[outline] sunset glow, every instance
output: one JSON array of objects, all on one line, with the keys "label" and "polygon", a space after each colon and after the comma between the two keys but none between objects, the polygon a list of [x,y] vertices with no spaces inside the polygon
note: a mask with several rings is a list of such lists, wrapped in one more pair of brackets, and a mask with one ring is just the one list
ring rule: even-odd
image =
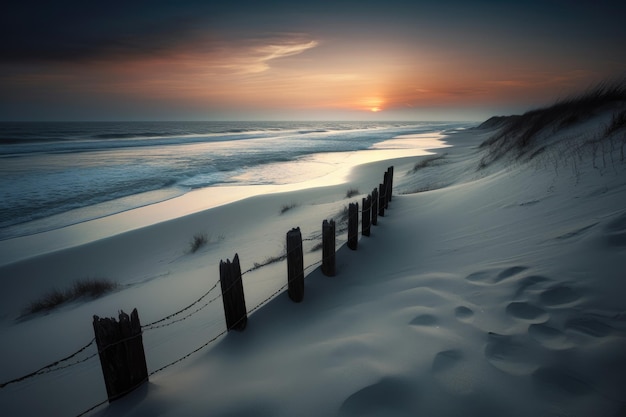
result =
[{"label": "sunset glow", "polygon": [[369,110],[371,112],[375,113],[379,112],[383,110],[382,106],[384,101],[382,99],[378,98],[371,98],[363,101],[363,105],[362,106],[365,110]]},{"label": "sunset glow", "polygon": [[[466,3],[451,1],[440,6],[433,4],[420,10],[410,4],[339,7],[331,13],[322,7],[309,6],[304,13],[246,3],[245,14],[233,6],[198,7],[196,12],[182,8],[145,11],[134,21],[120,22],[116,31],[106,32],[117,8],[90,11],[80,18],[54,25],[48,21],[42,4],[41,16],[35,14],[30,24],[49,36],[43,44],[28,27],[12,27],[15,42],[0,51],[0,116],[6,119],[202,119],[344,119],[377,116],[394,119],[447,118],[486,118],[496,109],[511,112],[551,100],[593,84],[626,73],[626,59],[621,48],[626,38],[626,29],[618,25],[580,33],[578,26],[554,18],[552,5],[536,2],[546,9],[537,14],[532,7],[509,5],[503,14],[495,14],[487,3],[478,2],[469,9]],[[591,20],[601,15],[600,9],[557,11]],[[514,13],[530,16],[537,30],[528,32]],[[152,19],[188,24],[154,25]],[[556,35],[552,42],[544,41],[551,32]]]}]

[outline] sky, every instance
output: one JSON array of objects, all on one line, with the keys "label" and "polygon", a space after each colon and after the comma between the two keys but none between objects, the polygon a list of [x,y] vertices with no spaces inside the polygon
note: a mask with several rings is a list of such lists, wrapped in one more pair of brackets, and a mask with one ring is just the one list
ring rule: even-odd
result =
[{"label": "sky", "polygon": [[0,20],[0,121],[205,120],[482,120],[494,115],[519,114],[589,88],[602,81],[626,77],[626,3],[622,0],[535,0],[339,1],[308,0],[292,1],[111,0],[92,2],[81,0],[38,1],[22,0],[4,5]]}]

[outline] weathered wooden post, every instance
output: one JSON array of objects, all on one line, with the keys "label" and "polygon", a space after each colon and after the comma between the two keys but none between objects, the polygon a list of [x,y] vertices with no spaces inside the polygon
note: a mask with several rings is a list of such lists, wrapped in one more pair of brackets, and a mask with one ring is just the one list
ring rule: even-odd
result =
[{"label": "weathered wooden post", "polygon": [[324,219],[322,227],[322,238],[323,242],[322,251],[322,272],[327,276],[335,276],[335,270],[336,259],[335,254],[335,224],[334,220],[328,221]]},{"label": "weathered wooden post", "polygon": [[379,199],[378,190],[379,189],[375,188],[372,192],[372,197],[371,214],[372,218],[371,223],[373,225],[377,225],[378,213],[378,207]]},{"label": "weathered wooden post", "polygon": [[383,183],[384,191],[384,198],[383,200],[385,209],[388,209],[389,197],[389,171],[384,172],[384,179]]},{"label": "weathered wooden post", "polygon": [[94,314],[93,323],[95,338],[105,382],[109,402],[117,399],[132,391],[148,380],[148,374],[142,338],[141,326],[136,308],[129,316],[121,310],[119,316],[119,322],[112,318],[100,318]]},{"label": "weathered wooden post", "polygon": [[368,197],[362,199],[362,236],[370,236],[370,225],[371,217],[370,213],[371,205],[371,195],[366,196]]},{"label": "weathered wooden post", "polygon": [[290,299],[295,302],[300,302],[303,300],[304,292],[304,280],[303,257],[302,238],[300,228],[294,228],[288,232],[286,236],[287,254],[288,282],[288,294]]},{"label": "weathered wooden post", "polygon": [[383,184],[379,184],[379,188],[378,209],[378,216],[383,217],[384,217],[385,205],[386,204],[385,185]]},{"label": "weathered wooden post", "polygon": [[393,183],[394,167],[392,166],[391,165],[388,169],[388,195],[389,195],[388,199],[389,203],[392,199],[393,185]]},{"label": "weathered wooden post", "polygon": [[244,294],[240,264],[238,254],[235,254],[232,263],[227,258],[226,262],[220,260],[220,280],[225,317],[228,331],[235,330],[243,331],[247,323],[247,313]]},{"label": "weathered wooden post", "polygon": [[348,239],[347,244],[349,248],[353,250],[357,250],[358,244],[358,203],[350,203],[349,206],[348,231]]}]

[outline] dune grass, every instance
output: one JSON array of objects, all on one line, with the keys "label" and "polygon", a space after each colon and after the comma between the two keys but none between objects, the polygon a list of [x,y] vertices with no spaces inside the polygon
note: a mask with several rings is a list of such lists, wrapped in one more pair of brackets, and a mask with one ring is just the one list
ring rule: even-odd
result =
[{"label": "dune grass", "polygon": [[287,257],[287,255],[284,251],[282,254],[274,256],[268,256],[261,262],[254,262],[252,270],[255,270],[274,263],[284,261]]},{"label": "dune grass", "polygon": [[292,209],[297,207],[298,205],[297,203],[293,202],[290,203],[281,205],[280,213],[281,215]]},{"label": "dune grass", "polygon": [[65,290],[54,289],[46,293],[38,299],[33,301],[24,309],[24,315],[32,314],[49,311],[63,304],[83,298],[95,299],[115,290],[119,286],[116,282],[103,278],[96,278],[92,279],[78,280],[73,283],[71,287]]},{"label": "dune grass", "polygon": [[445,184],[430,184],[430,183],[425,185],[408,190],[400,193],[402,195],[407,195],[420,193],[430,191],[441,189],[447,187],[447,185]]},{"label": "dune grass", "polygon": [[254,262],[253,267],[248,270],[253,271],[271,264],[283,261],[283,260],[287,259],[287,248],[285,243],[282,252],[277,255],[270,256],[266,256],[264,260],[260,262]]},{"label": "dune grass", "polygon": [[[609,106],[626,103],[626,79],[614,82],[604,82],[585,92],[558,101],[551,106],[530,111],[521,115],[493,118],[486,121],[479,128],[499,127],[498,131],[479,146],[489,151],[481,161],[479,168],[483,168],[506,155],[513,156],[519,158],[525,155],[535,156],[540,153],[541,145],[538,141],[542,132],[555,133],[576,124],[584,122]],[[614,121],[607,129],[608,133],[621,129],[626,122],[626,115],[623,111],[614,115]]]},{"label": "dune grass", "polygon": [[356,188],[349,188],[346,193],[346,198],[351,198],[360,194],[359,190]]},{"label": "dune grass", "polygon": [[189,249],[190,253],[194,253],[198,251],[199,249],[207,244],[209,240],[208,235],[204,233],[198,233],[194,235],[189,244]]},{"label": "dune grass", "polygon": [[423,159],[416,163],[413,168],[409,171],[409,174],[414,174],[418,172],[420,170],[436,164],[436,162],[443,160],[446,156],[445,152],[444,154],[430,156]]},{"label": "dune grass", "polygon": [[626,129],[626,110],[621,110],[623,111],[615,112],[613,115],[611,123],[606,127],[604,134],[605,137],[608,137],[622,130]]},{"label": "dune grass", "polygon": [[226,238],[224,234],[220,234],[215,238],[211,234],[207,233],[197,233],[190,239],[187,253],[191,254],[195,253],[203,247],[211,243],[217,243],[222,241]]}]

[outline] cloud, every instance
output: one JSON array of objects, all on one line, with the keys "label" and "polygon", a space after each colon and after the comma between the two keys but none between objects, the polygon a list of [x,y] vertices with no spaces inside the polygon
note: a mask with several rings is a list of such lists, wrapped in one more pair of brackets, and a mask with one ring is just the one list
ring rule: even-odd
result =
[{"label": "cloud", "polygon": [[170,2],[162,0],[128,2],[115,0],[104,2],[83,2],[75,0],[60,0],[49,2],[23,0],[15,2],[0,15],[0,36],[7,41],[0,43],[0,63],[79,62],[96,59],[124,59],[138,54],[143,56],[173,49],[202,33],[206,36],[211,7],[197,2],[193,8],[187,7],[194,1]]},{"label": "cloud", "polygon": [[275,39],[270,41],[264,40],[260,42],[255,40],[252,45],[245,46],[237,45],[229,45],[214,57],[215,61],[208,65],[214,69],[233,71],[238,74],[252,74],[264,72],[270,68],[270,62],[278,59],[300,54],[312,48],[315,48],[319,43],[314,40],[291,39],[287,38],[285,39]]},{"label": "cloud", "polygon": [[258,49],[260,53],[264,55],[262,59],[264,61],[268,61],[270,60],[288,56],[298,54],[306,50],[314,47],[318,45],[317,41],[312,40],[308,42],[303,43],[299,42],[294,42],[283,44],[272,44],[263,46]]}]

